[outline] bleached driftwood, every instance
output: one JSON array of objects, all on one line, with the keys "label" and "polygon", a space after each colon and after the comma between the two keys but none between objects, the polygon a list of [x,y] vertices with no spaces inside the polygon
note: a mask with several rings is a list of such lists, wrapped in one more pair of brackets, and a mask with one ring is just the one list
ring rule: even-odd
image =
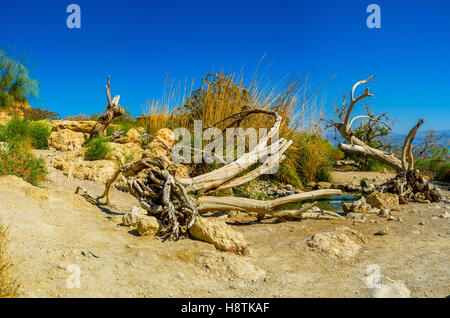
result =
[{"label": "bleached driftwood", "polygon": [[[208,173],[191,178],[181,178],[177,179],[169,173],[169,167],[175,164],[164,156],[143,159],[126,165],[117,170],[113,177],[106,184],[105,191],[98,199],[105,198],[108,205],[110,188],[120,174],[127,176],[135,176],[144,169],[147,174],[145,178],[129,181],[130,191],[138,200],[141,206],[151,215],[160,219],[163,225],[160,234],[174,238],[184,235],[188,235],[189,229],[194,223],[200,212],[211,211],[236,210],[249,212],[256,211],[261,219],[265,214],[290,216],[296,218],[301,218],[302,209],[295,211],[285,211],[280,209],[281,206],[289,203],[313,199],[329,195],[341,195],[341,190],[322,190],[297,194],[269,201],[262,201],[231,197],[218,197],[200,196],[196,201],[188,194],[197,191],[204,193],[210,193],[226,189],[243,184],[256,178],[263,173],[270,170],[284,158],[283,154],[293,142],[282,138],[272,141],[272,137],[277,135],[280,127],[282,118],[274,111],[259,109],[250,109],[233,115],[221,121],[231,120],[235,123],[242,121],[245,117],[255,114],[263,114],[272,117],[274,121],[272,127],[266,135],[261,138],[255,148],[234,161]],[[267,158],[264,162],[249,172],[245,173],[248,169],[259,162],[263,158]]]}]

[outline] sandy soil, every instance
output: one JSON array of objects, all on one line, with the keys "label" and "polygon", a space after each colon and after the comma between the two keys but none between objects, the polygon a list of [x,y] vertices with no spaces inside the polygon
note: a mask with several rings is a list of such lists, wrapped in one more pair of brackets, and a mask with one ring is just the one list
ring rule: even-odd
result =
[{"label": "sandy soil", "polygon": [[[450,220],[438,217],[445,211],[450,212],[448,201],[433,204],[410,204],[393,213],[403,221],[392,221],[376,216],[370,216],[379,223],[355,223],[351,220],[328,221],[324,220],[309,220],[271,224],[256,222],[233,222],[233,228],[242,233],[250,245],[251,255],[240,259],[265,271],[264,277],[257,279],[234,272],[225,262],[217,267],[206,266],[198,260],[203,251],[216,251],[210,244],[187,239],[173,242],[138,236],[128,228],[120,225],[121,215],[136,205],[135,199],[124,192],[112,191],[112,207],[100,209],[74,194],[77,185],[81,185],[96,193],[101,193],[103,185],[84,180],[70,180],[59,171],[49,167],[50,173],[45,186],[48,190],[49,199],[42,198],[35,194],[17,182],[6,181],[0,182],[0,222],[10,225],[10,250],[16,264],[16,272],[21,280],[21,297],[365,297],[367,289],[363,280],[367,274],[367,265],[378,264],[383,275],[404,281],[414,297],[447,297],[450,293]],[[358,255],[347,261],[333,259],[308,248],[305,242],[312,234],[336,227],[343,224],[368,236],[368,242]],[[74,273],[67,272],[67,265],[79,265],[81,288],[67,288],[67,281]],[[376,231],[385,226],[389,226],[389,235],[373,236]],[[368,177],[362,173],[345,174],[353,180]],[[55,154],[41,150],[40,155],[49,157]],[[87,251],[99,257],[89,256],[83,256],[82,251]],[[448,200],[450,193],[445,190],[444,195]],[[335,178],[342,177],[337,172]]]}]

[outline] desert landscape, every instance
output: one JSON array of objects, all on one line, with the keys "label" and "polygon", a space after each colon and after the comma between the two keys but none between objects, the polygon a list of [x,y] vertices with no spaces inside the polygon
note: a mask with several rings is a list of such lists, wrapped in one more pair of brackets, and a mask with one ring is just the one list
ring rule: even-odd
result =
[{"label": "desert landscape", "polygon": [[[237,51],[229,29],[205,30],[202,23],[194,34],[208,33],[207,41],[180,34],[194,27],[179,17],[175,25],[166,25],[167,7],[150,2],[142,6],[154,10],[161,29],[151,30],[142,24],[142,12],[130,11],[119,1],[107,9],[124,15],[124,25],[111,24],[111,33],[97,23],[104,20],[103,7],[97,4],[67,5],[65,27],[51,32],[63,44],[56,49],[45,37],[42,44],[31,43],[20,29],[12,28],[20,48],[36,48],[36,61],[43,60],[43,68],[36,72],[30,62],[0,42],[0,298],[222,298],[450,298],[450,143],[448,125],[447,77],[440,74],[429,87],[430,65],[421,74],[411,76],[411,61],[423,60],[421,55],[410,59],[392,48],[405,40],[381,44],[379,36],[392,31],[391,26],[381,29],[379,4],[363,7],[369,15],[358,28],[352,22],[360,8],[345,4],[348,18],[341,27],[327,21],[324,33],[310,39],[311,51],[289,40],[278,46],[271,38],[264,47],[270,48],[283,64],[270,71],[263,58],[256,64],[254,73],[236,69],[236,61],[262,43],[247,38]],[[342,33],[359,40],[369,38],[384,47],[378,51],[363,41],[364,64],[346,45],[347,55],[340,56]],[[201,74],[200,81],[155,80],[173,70],[180,77],[206,70],[220,61],[226,65]],[[318,75],[291,72],[279,76],[286,67],[297,69],[297,53],[319,69]],[[329,20],[331,10],[318,13],[315,3],[283,4]],[[210,53],[211,34],[225,34],[222,51]],[[197,10],[178,3],[173,7],[192,14],[190,23],[206,17]],[[436,50],[428,60],[445,70],[448,60],[439,56],[445,50]],[[56,23],[54,7],[44,2],[46,20],[49,25]],[[279,18],[275,29],[293,32],[285,23],[298,23],[297,19]],[[281,7],[261,3],[261,14],[272,17]],[[440,43],[428,30],[414,33],[417,38],[426,34],[425,43]],[[214,12],[224,19],[236,15],[226,7]],[[397,5],[384,3],[390,23]],[[440,3],[423,9],[440,16]],[[155,91],[163,82],[162,96],[154,99]],[[7,3],[8,11],[19,10],[17,4]],[[159,41],[142,41],[150,34]],[[253,23],[265,28],[252,16]],[[155,48],[148,43],[164,44]],[[14,40],[5,36],[5,44]]]}]

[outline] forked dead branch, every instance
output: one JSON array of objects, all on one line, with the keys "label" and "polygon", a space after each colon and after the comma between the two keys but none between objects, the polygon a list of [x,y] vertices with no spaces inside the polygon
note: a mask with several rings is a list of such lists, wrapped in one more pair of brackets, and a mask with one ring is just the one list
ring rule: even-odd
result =
[{"label": "forked dead branch", "polygon": [[[419,171],[414,169],[413,142],[419,128],[423,124],[423,120],[419,119],[417,123],[410,131],[406,137],[402,149],[401,158],[397,158],[392,152],[389,153],[385,151],[371,147],[355,136],[352,126],[356,119],[366,118],[370,121],[379,121],[375,116],[357,116],[352,119],[350,117],[355,105],[360,101],[368,97],[374,97],[367,87],[362,95],[355,97],[355,91],[358,86],[367,83],[376,76],[374,75],[366,79],[358,81],[352,88],[350,96],[350,103],[347,104],[345,96],[341,107],[336,107],[336,114],[340,122],[329,120],[330,126],[335,128],[345,140],[349,144],[341,143],[337,146],[341,151],[374,159],[386,164],[393,168],[398,172],[397,176],[379,187],[380,191],[398,194],[400,198],[400,202],[405,203],[409,201],[422,202],[431,202],[440,200],[440,195],[436,189],[426,181]],[[386,122],[380,121],[380,123],[384,125],[390,130],[392,129]]]},{"label": "forked dead branch", "polygon": [[120,95],[115,96],[111,101],[110,82],[110,78],[108,74],[108,76],[106,87],[107,102],[108,104],[105,111],[99,118],[97,122],[91,131],[89,136],[89,140],[97,136],[101,136],[108,126],[113,120],[113,119],[122,115],[126,112],[123,107],[119,105]]}]

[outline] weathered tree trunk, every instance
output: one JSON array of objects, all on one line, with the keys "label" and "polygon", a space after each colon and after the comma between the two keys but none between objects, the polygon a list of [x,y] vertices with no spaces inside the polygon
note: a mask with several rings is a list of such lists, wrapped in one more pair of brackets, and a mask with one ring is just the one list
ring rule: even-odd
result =
[{"label": "weathered tree trunk", "polygon": [[99,118],[97,122],[91,131],[89,136],[89,140],[97,136],[101,136],[113,119],[120,116],[124,114],[125,112],[124,108],[117,103],[119,103],[120,95],[115,96],[113,100],[111,100],[110,85],[110,78],[108,74],[108,78],[106,88],[106,92],[108,105],[105,111]]},{"label": "weathered tree trunk", "polygon": [[[196,202],[188,193],[197,191],[209,193],[233,187],[250,181],[272,168],[284,158],[283,154],[293,142],[282,139],[274,141],[270,139],[278,133],[282,118],[276,112],[258,109],[253,109],[236,114],[224,119],[241,120],[247,116],[258,113],[268,115],[274,118],[274,123],[267,135],[262,138],[253,150],[241,156],[234,161],[208,173],[192,178],[176,179],[169,172],[169,167],[174,164],[165,156],[146,158],[121,167],[107,183],[103,194],[97,199],[106,198],[106,204],[109,204],[109,190],[113,183],[121,173],[127,176],[134,176],[146,168],[147,178],[129,181],[130,191],[138,200],[140,204],[149,214],[160,219],[163,225],[160,235],[175,238],[189,233],[189,228],[194,224],[196,217],[199,217],[199,212],[212,211],[235,210],[249,212],[257,212],[260,220],[266,214],[289,218],[302,218],[303,209],[296,211],[279,209],[281,206],[289,203],[318,198],[324,196],[341,194],[341,190],[322,190],[297,194],[270,201],[262,201],[231,197],[200,197]],[[244,175],[238,177],[263,157],[267,158],[265,162]],[[320,215],[314,214],[303,217],[326,218],[339,217],[335,215]]]},{"label": "weathered tree trunk", "polygon": [[[374,75],[365,80],[361,80],[354,85],[351,91],[351,100],[348,108],[344,98],[342,108],[338,109],[338,116],[341,122],[328,121],[339,131],[340,135],[350,144],[339,143],[338,147],[341,151],[377,160],[395,169],[399,173],[396,177],[390,180],[378,189],[382,191],[395,193],[399,195],[402,202],[413,201],[422,202],[427,201],[439,201],[440,197],[439,193],[422,177],[420,171],[414,169],[414,159],[412,150],[413,146],[412,143],[419,128],[423,123],[422,119],[412,128],[406,137],[402,149],[401,159],[397,158],[393,153],[388,153],[369,146],[355,136],[351,128],[352,123],[359,118],[368,117],[372,120],[377,120],[368,116],[358,116],[350,120],[351,113],[356,103],[367,97],[374,97],[369,92],[368,87],[363,94],[355,98],[354,96],[355,90],[358,86],[370,82]],[[380,122],[390,128],[386,123],[379,121]]]}]

